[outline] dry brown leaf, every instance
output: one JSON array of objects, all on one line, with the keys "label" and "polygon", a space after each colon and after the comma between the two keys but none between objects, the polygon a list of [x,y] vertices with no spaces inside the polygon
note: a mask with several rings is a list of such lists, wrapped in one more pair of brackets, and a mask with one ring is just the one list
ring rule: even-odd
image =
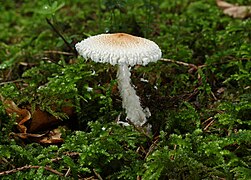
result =
[{"label": "dry brown leaf", "polygon": [[[16,122],[18,123],[17,126],[19,132],[16,132],[10,133],[14,136],[23,139],[28,139],[32,141],[41,143],[46,144],[54,144],[63,143],[64,140],[61,137],[61,133],[60,129],[55,129],[51,131],[49,131],[53,126],[58,125],[62,122],[62,121],[54,116],[47,112],[43,111],[38,107],[36,109],[32,114],[28,110],[24,108],[20,108],[11,100],[6,100],[0,95],[0,99],[3,103],[4,104],[6,113],[10,116],[15,118]],[[62,112],[66,113],[69,117],[74,115],[74,108],[68,105],[62,107]],[[44,130],[48,130],[47,131],[45,134]],[[40,132],[43,131],[42,133],[37,133],[35,132]],[[66,104],[68,100],[65,100]],[[29,123],[25,122],[29,121]]]},{"label": "dry brown leaf", "polygon": [[[28,132],[34,132],[38,131],[51,129],[51,127],[59,124],[63,122],[62,121],[49,113],[45,111],[40,110],[39,106],[32,114],[32,120],[29,127]],[[63,113],[65,113],[68,117],[73,116],[74,112],[74,108],[71,106],[63,106],[61,109]],[[66,100],[65,99],[66,105],[68,100]],[[53,110],[53,107],[52,108]]]},{"label": "dry brown leaf", "polygon": [[[32,114],[26,109],[22,109],[17,106],[13,101],[9,100],[6,100],[2,103],[4,103],[6,112],[9,116],[15,116],[16,118],[16,122],[18,123],[17,127],[20,133],[35,132],[41,130],[48,129],[52,128],[50,127],[52,126],[61,122],[62,121],[58,119],[50,114],[46,112],[42,111],[38,108]],[[28,121],[29,119],[30,121],[29,126],[27,127],[23,124]]]},{"label": "dry brown leaf", "polygon": [[231,17],[243,19],[251,16],[251,6],[240,6],[233,4],[231,4],[221,0],[216,0],[216,2],[218,6],[218,7],[222,9],[224,14],[231,16]]},{"label": "dry brown leaf", "polygon": [[60,129],[58,128],[56,129],[55,129],[49,132],[49,134],[45,137],[39,141],[40,143],[47,144],[54,144],[63,143],[64,141],[61,137],[62,134]]},{"label": "dry brown leaf", "polygon": [[222,9],[224,9],[229,8],[233,6],[234,5],[227,2],[220,0],[216,0],[217,5]]},{"label": "dry brown leaf", "polygon": [[64,141],[63,137],[62,139],[61,136],[62,134],[60,129],[58,128],[51,131],[47,131],[46,133],[40,134],[24,133],[11,133],[11,135],[22,139],[29,139],[30,141],[45,144],[56,144],[63,143]]},{"label": "dry brown leaf", "polygon": [[16,136],[22,139],[32,138],[35,139],[40,139],[46,135],[48,133],[38,134],[24,133],[11,133],[11,135]]},{"label": "dry brown leaf", "polygon": [[[1,96],[1,100],[2,100],[5,107],[6,113],[10,116],[15,116],[16,120],[17,124],[18,123],[17,127],[20,133],[27,133],[27,132],[31,133],[43,130],[46,130],[51,129],[52,126],[56,125],[61,123],[62,121],[49,113],[41,110],[40,110],[39,106],[32,114],[28,110],[24,108],[20,108],[11,100],[5,100]],[[74,108],[69,106],[65,106],[63,107],[62,108],[62,112],[66,113],[68,116],[72,116],[74,113]],[[28,121],[29,119],[30,121],[27,127],[23,124]]]},{"label": "dry brown leaf", "polygon": [[36,132],[42,130],[51,129],[52,126],[57,124],[61,122],[61,121],[62,120],[58,119],[47,112],[43,111],[41,111],[38,107],[32,114],[32,120],[29,127],[28,132]]},{"label": "dry brown leaf", "polygon": [[26,133],[27,131],[27,127],[23,124],[26,122],[31,119],[31,115],[29,111],[26,109],[22,109],[17,106],[13,101],[9,100],[4,100],[3,104],[4,104],[6,112],[9,116],[11,116],[15,115],[16,117],[16,121],[18,124],[18,128],[21,133]]}]

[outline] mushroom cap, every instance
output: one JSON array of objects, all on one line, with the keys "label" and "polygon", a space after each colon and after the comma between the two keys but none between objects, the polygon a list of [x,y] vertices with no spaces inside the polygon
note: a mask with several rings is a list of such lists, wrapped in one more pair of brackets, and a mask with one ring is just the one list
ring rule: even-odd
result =
[{"label": "mushroom cap", "polygon": [[125,64],[132,66],[137,64],[141,65],[145,65],[151,62],[155,62],[160,59],[162,54],[160,49],[158,45],[154,42],[150,40],[143,38],[131,35],[124,33],[115,33],[113,34],[102,34],[90,37],[76,44],[76,49],[80,55],[87,59],[89,58],[96,62],[109,63],[113,65],[118,64],[120,65]]}]

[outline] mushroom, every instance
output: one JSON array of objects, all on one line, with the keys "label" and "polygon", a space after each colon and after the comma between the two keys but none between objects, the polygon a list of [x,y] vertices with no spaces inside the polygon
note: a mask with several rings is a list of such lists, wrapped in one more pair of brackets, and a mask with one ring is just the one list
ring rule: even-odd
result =
[{"label": "mushroom", "polygon": [[127,115],[126,119],[133,123],[135,126],[139,127],[143,126],[147,122],[146,118],[150,113],[143,110],[141,106],[139,97],[135,94],[137,93],[131,84],[130,75],[131,77],[129,66],[140,65],[146,65],[150,62],[155,62],[160,59],[162,54],[160,49],[157,44],[149,40],[144,38],[138,37],[124,33],[116,33],[112,34],[102,34],[90,37],[76,44],[76,49],[80,55],[87,59],[88,58],[96,62],[107,63],[114,65],[118,65],[119,67],[117,72],[118,86],[122,99],[122,105],[125,110]]}]

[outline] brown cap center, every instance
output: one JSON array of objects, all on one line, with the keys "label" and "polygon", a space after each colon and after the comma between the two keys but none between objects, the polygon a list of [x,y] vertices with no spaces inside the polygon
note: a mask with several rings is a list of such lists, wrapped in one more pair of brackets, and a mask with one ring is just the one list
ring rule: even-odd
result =
[{"label": "brown cap center", "polygon": [[107,41],[108,39],[107,43],[111,45],[124,46],[130,44],[138,44],[140,40],[139,38],[128,34],[122,33],[117,33],[107,36]]}]

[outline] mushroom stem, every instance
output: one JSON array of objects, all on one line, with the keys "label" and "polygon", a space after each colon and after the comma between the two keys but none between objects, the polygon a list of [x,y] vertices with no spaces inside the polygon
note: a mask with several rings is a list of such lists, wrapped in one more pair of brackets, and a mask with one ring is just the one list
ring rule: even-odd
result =
[{"label": "mushroom stem", "polygon": [[141,106],[139,98],[136,94],[136,92],[134,88],[132,87],[131,82],[130,76],[131,74],[127,64],[123,64],[119,66],[117,74],[118,82],[118,86],[122,100],[122,105],[123,107],[126,111],[127,116],[126,118],[130,120],[134,125],[138,126],[142,126],[146,121],[146,115],[142,107]]}]

